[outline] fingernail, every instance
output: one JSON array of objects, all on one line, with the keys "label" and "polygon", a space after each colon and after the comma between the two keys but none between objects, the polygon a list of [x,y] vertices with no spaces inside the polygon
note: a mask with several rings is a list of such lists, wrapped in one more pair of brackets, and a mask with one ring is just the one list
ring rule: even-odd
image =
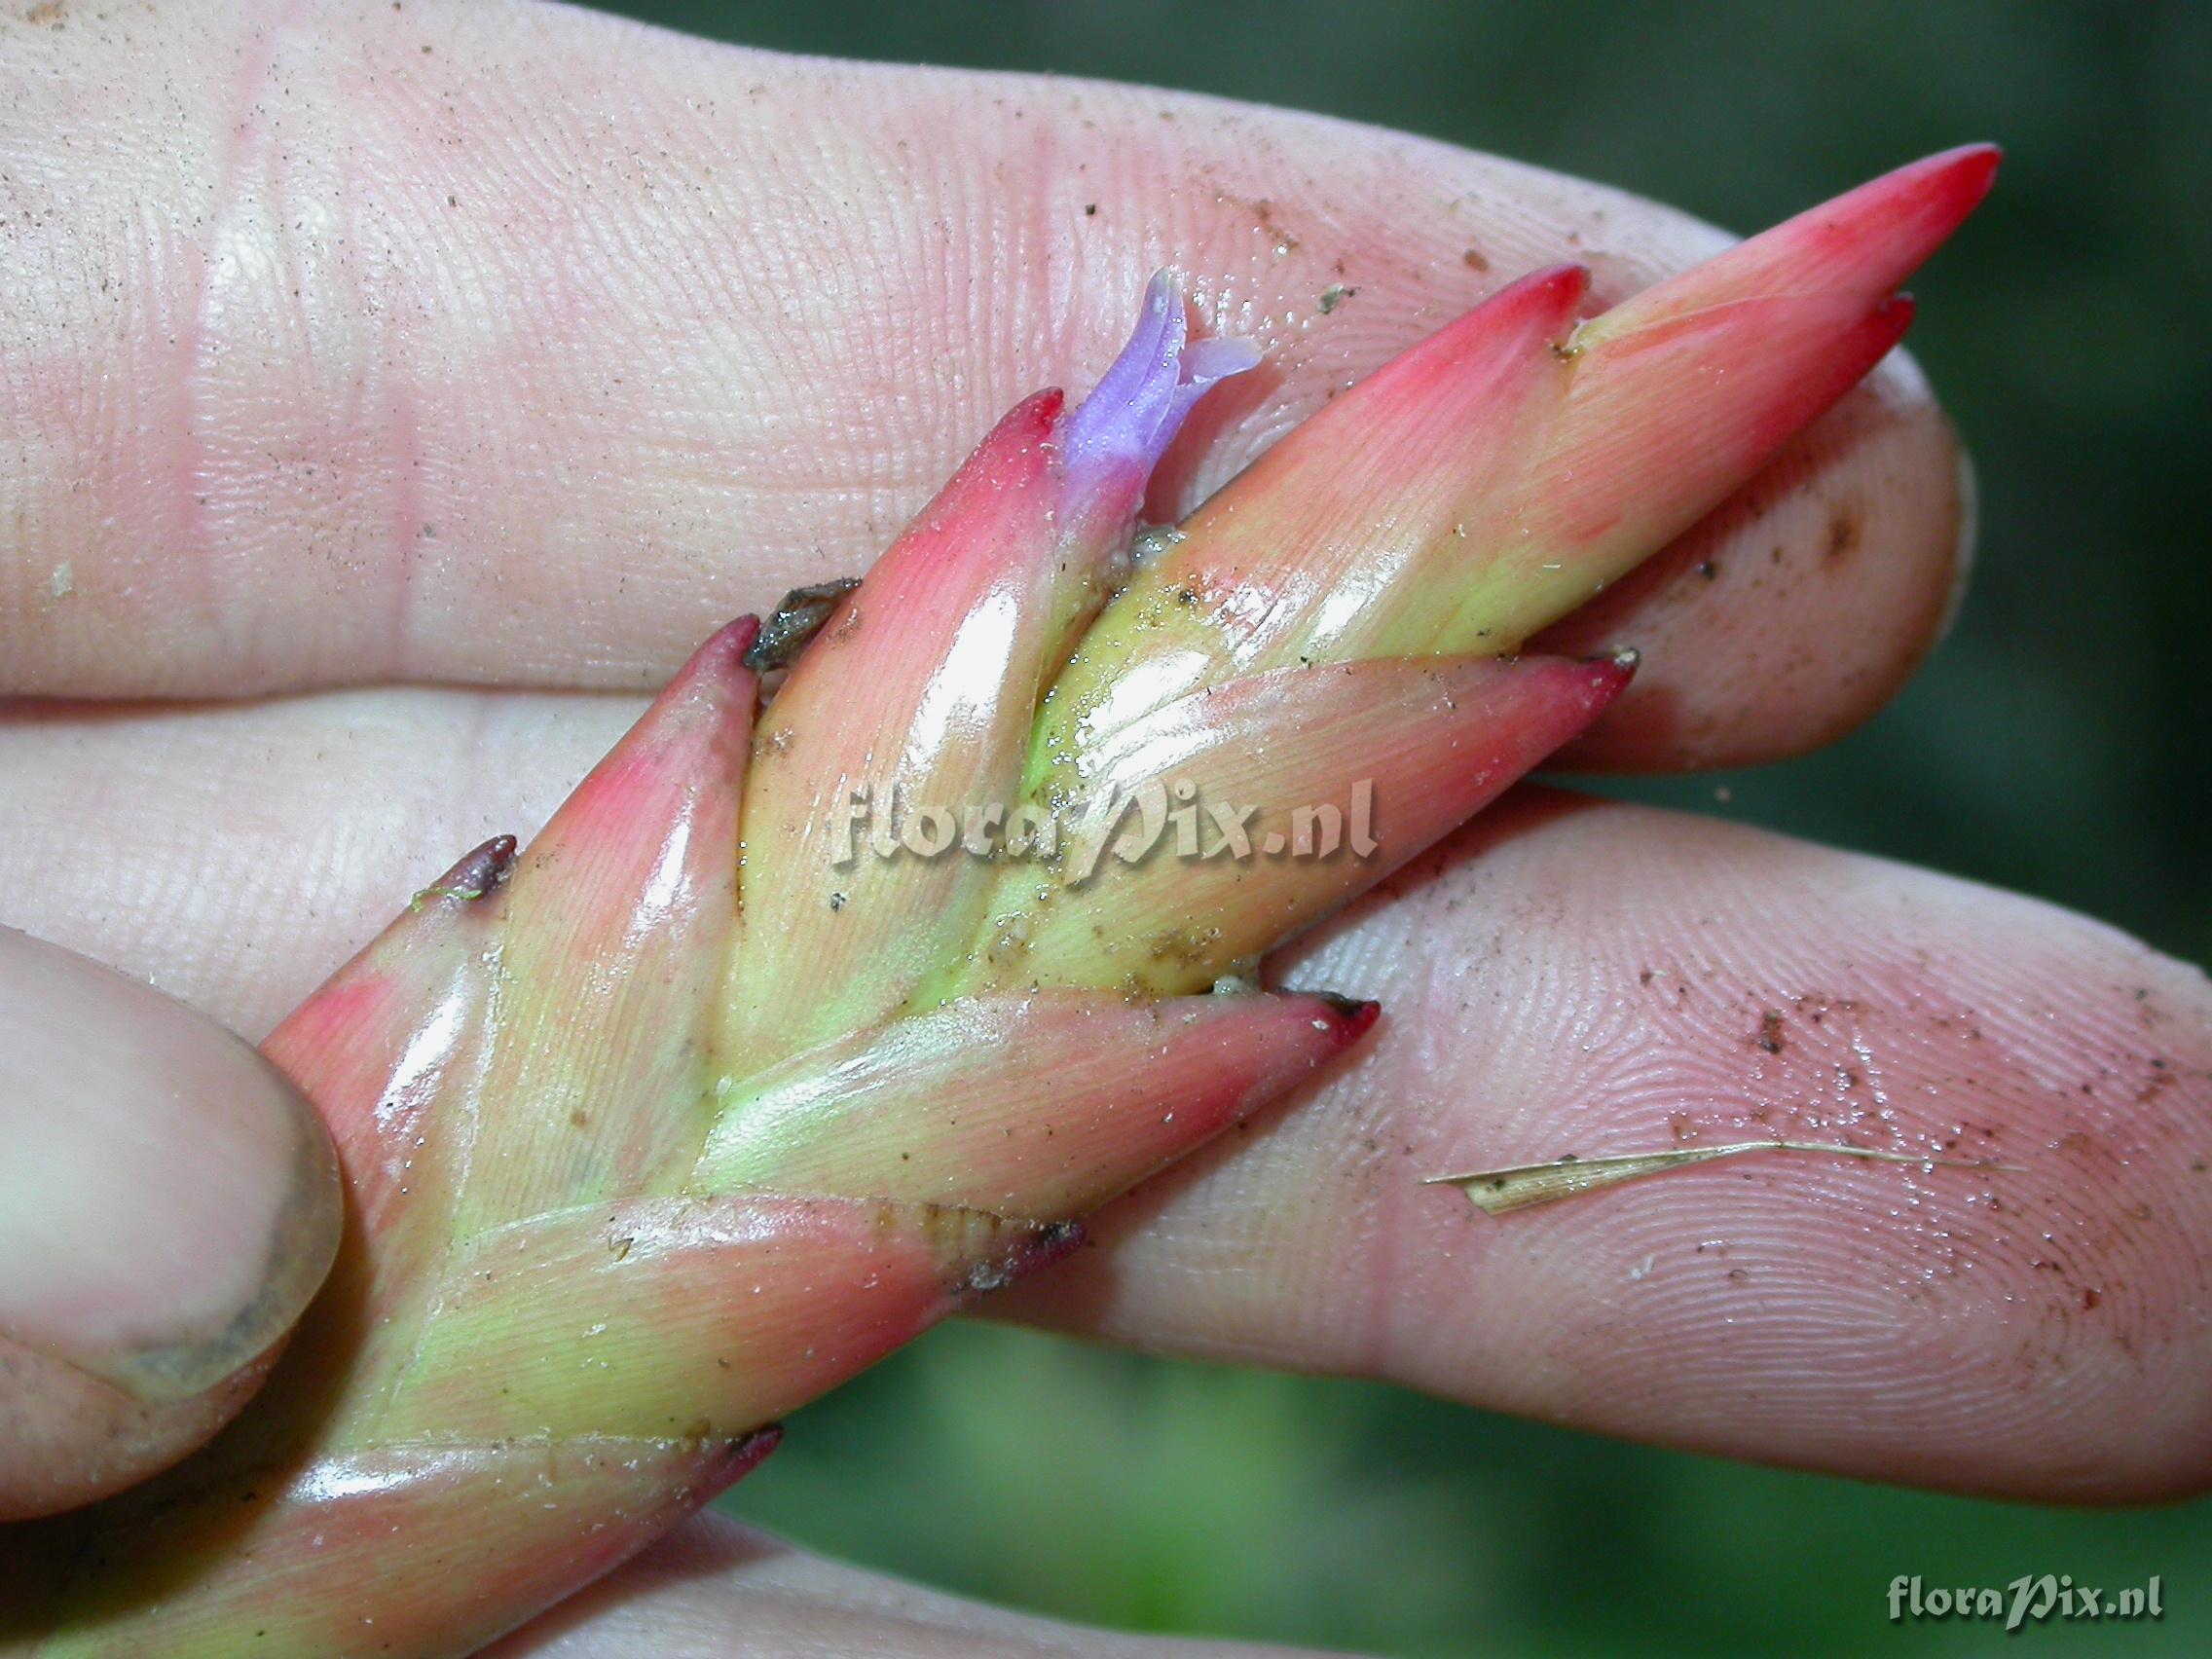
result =
[{"label": "fingernail", "polygon": [[0,928],[0,1334],[63,1359],[151,1404],[202,1393],[268,1347],[298,1316],[327,1272],[338,1243],[343,1208],[334,1153],[312,1104],[248,1044],[176,1001],[79,955]]}]

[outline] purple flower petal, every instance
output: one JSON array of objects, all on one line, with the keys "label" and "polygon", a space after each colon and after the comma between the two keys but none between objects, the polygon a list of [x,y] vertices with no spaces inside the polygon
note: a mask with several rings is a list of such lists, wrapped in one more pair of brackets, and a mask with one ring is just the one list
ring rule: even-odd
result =
[{"label": "purple flower petal", "polygon": [[1172,271],[1161,271],[1149,282],[1132,338],[1090,393],[1069,416],[1063,442],[1071,482],[1097,469],[1118,470],[1132,466],[1147,475],[1169,445],[1192,407],[1217,382],[1255,367],[1261,354],[1250,342],[1216,338],[1187,346],[1187,325],[1179,280]]}]

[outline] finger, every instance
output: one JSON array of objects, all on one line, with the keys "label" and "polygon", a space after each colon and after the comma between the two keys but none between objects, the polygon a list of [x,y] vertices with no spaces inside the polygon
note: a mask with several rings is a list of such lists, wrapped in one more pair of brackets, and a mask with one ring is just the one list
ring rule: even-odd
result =
[{"label": "finger", "polygon": [[206,1439],[251,1395],[334,1255],[342,1211],[334,1158],[313,1107],[249,1047],[181,1005],[96,964],[11,930],[0,929],[0,1522],[55,1512],[114,1492],[169,1464]]},{"label": "finger", "polygon": [[[2199,1491],[2212,1479],[2212,991],[2202,975],[2084,919],[2004,893],[1734,827],[1534,793],[1478,826],[1281,962],[1282,977],[1382,1000],[1384,1021],[1365,1054],[1270,1122],[1201,1153],[1093,1224],[1098,1246],[994,1309],[1153,1348],[1397,1380],[1486,1406],[1672,1445],[1893,1481],[2042,1498],[2127,1501]],[[1837,1141],[2007,1168],[1925,1168],[1775,1154],[1705,1165],[1495,1219],[1426,1177],[1558,1159],[1772,1138]]]},{"label": "finger", "polygon": [[1649,667],[1613,710],[1557,759],[1558,769],[1653,771],[1751,764],[1809,752],[1840,737],[1876,712],[1909,678],[1946,630],[1962,599],[1972,561],[1972,475],[1910,359],[1894,353],[1885,366],[1771,461],[1758,478],[1616,586],[1530,642],[1531,648],[1582,657],[1633,646]]},{"label": "finger", "polygon": [[835,1654],[844,1659],[1019,1659],[1079,1653],[1089,1659],[1261,1659],[1289,1650],[1082,1631],[984,1605],[803,1555],[778,1540],[709,1512],[632,1564],[488,1651],[487,1659],[784,1659],[791,1654]]},{"label": "finger", "polygon": [[644,709],[643,701],[615,695],[384,689],[190,709],[20,704],[0,730],[0,920],[152,981],[257,1041],[465,850],[498,833],[532,834]]},{"label": "finger", "polygon": [[[1286,962],[1290,979],[1381,998],[1385,1020],[1358,1064],[1097,1225],[1112,1244],[1018,1306],[1124,1341],[1307,1368],[1382,1375],[1485,1404],[1672,1444],[1936,1485],[2051,1496],[2140,1497],[2202,1485],[2212,1433],[2203,1302],[2212,1193],[2201,1170],[2212,1009],[2203,977],[2085,920],[1991,890],[1741,830],[1625,807],[1501,809]],[[74,850],[86,869],[136,868],[138,920],[89,907],[78,944],[193,983],[241,1025],[256,995],[211,966],[232,937],[301,989],[352,947],[359,916],[387,914],[472,837],[534,826],[602,746],[543,718],[550,699],[477,697],[505,712],[457,720],[442,694],[390,692],[224,711],[105,726],[134,752],[120,793],[175,823],[154,858],[74,810],[54,728],[0,740],[0,761],[40,783],[0,811],[0,909],[36,901],[10,860]],[[1678,1133],[1707,1140],[1804,1134],[1922,1150],[1955,1138],[2025,1172],[1927,1171],[1771,1158],[1695,1169],[1493,1222],[1421,1177],[1560,1156],[1673,1147]],[[334,800],[360,802],[365,831],[292,877],[267,849],[307,842]],[[263,803],[244,839],[181,804],[199,793]],[[208,890],[240,895],[220,915],[195,918]]]},{"label": "finger", "polygon": [[[1167,469],[1156,509],[1185,507],[1349,380],[1524,271],[1568,257],[1591,265],[1601,300],[1616,299],[1722,245],[1717,232],[1617,193],[1388,132],[1138,89],[803,61],[713,47],[559,8],[420,3],[401,9],[309,6],[284,22],[205,5],[20,36],[0,69],[12,302],[0,331],[0,417],[21,439],[1,456],[0,655],[14,688],[64,694],[217,693],[391,679],[634,686],[657,682],[711,627],[796,583],[860,571],[1009,402],[1048,381],[1083,386],[1108,358],[1147,271],[1180,264],[1213,323],[1263,344],[1271,371],[1219,400]],[[1588,752],[1614,764],[1740,760],[1816,740],[1881,700],[1927,646],[1955,577],[1961,518],[1953,445],[1917,377],[1897,358],[1607,625],[1649,648],[1619,731]]]}]

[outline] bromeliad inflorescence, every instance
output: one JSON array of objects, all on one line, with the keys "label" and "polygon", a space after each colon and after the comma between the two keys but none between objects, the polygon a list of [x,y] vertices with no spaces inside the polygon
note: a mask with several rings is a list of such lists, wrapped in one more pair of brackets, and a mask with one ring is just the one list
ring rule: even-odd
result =
[{"label": "bromeliad inflorescence", "polygon": [[[1195,400],[1256,358],[1235,342],[1190,342],[1175,284],[1155,280],[1130,346],[1077,409],[1046,391],[1014,408],[858,587],[803,595],[763,643],[750,618],[711,639],[524,853],[504,839],[475,851],[295,1014],[267,1045],[330,1120],[350,1192],[350,1229],[332,1279],[262,1398],[211,1449],[149,1489],[10,1539],[0,1650],[45,1654],[452,1654],[473,1649],[633,1553],[749,1468],[773,1443],[773,1421],[980,1292],[1069,1249],[1077,1217],[1173,1161],[1360,1040],[1377,1011],[1327,996],[1248,989],[1259,957],[1451,830],[1606,709],[1632,665],[1517,654],[1520,645],[1684,530],[1866,372],[1906,326],[1898,285],[1980,200],[1995,157],[1972,149],[1915,164],[1595,316],[1576,268],[1519,280],[1327,406],[1131,566],[1128,552],[1147,477]],[[942,856],[854,856],[852,802],[975,807],[1067,837],[1039,857],[929,841]],[[1198,857],[1071,857],[1099,801],[1192,813]],[[1225,856],[1220,838],[1256,810],[1313,857]],[[1372,810],[1355,838],[1328,816],[1359,787]],[[756,671],[791,661],[788,679],[763,710]]]}]

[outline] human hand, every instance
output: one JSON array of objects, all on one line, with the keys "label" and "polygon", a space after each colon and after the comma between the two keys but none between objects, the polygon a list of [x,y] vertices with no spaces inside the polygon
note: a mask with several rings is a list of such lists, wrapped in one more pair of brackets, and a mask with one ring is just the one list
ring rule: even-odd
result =
[{"label": "human hand", "polygon": [[330,1264],[338,1243],[343,1201],[333,1151],[315,1109],[254,1050],[186,1007],[87,959],[0,927],[0,1522],[55,1513],[100,1497],[170,1465],[212,1436],[254,1392]]},{"label": "human hand", "polygon": [[[1611,298],[1714,245],[1704,233],[1604,193],[1388,136],[1138,92],[825,67],[716,51],[563,13],[334,13],[198,54],[89,19],[39,45],[65,72],[16,90],[10,188],[66,169],[80,202],[16,232],[28,298],[6,349],[14,423],[43,445],[18,463],[7,651],[13,687],[85,697],[213,695],[438,679],[479,690],[353,690],[220,710],[24,713],[8,732],[12,867],[129,874],[131,914],[11,879],[10,919],[147,972],[250,1030],[263,1028],[459,846],[535,822],[635,711],[607,688],[657,680],[720,616],[860,563],[1012,394],[1103,359],[1136,274],[1171,258],[1270,351],[1279,379],[1211,414],[1161,504],[1187,504],[1324,394],[1513,273],[1570,253]],[[1124,1207],[1103,1250],[1022,1306],[1153,1346],[1392,1376],[1489,1404],[1740,1455],[2021,1494],[2128,1497],[2201,1485],[2207,1423],[2194,1296],[2206,1224],[2178,1129],[2205,1089],[2202,980],[2086,925],[1977,889],[1665,815],[1530,800],[1486,822],[1291,958],[1288,971],[1386,998],[1400,1032],[1288,1112]],[[1571,645],[1640,644],[1646,672],[1584,757],[1650,766],[1742,761],[1811,746],[1872,709],[1933,640],[1951,593],[1959,510],[1948,441],[1925,397],[1895,365],[1792,452],[1759,493],[1562,632]],[[1938,1181],[1790,1164],[1709,1171],[1491,1230],[1413,1174],[1671,1141],[1677,1112],[1707,1135],[1851,1109],[1854,1088],[1916,1141],[1964,1124],[2054,1155],[2073,1181],[2001,1216]],[[132,27],[236,30],[209,16]],[[1326,286],[1359,292],[1319,318]]]}]

